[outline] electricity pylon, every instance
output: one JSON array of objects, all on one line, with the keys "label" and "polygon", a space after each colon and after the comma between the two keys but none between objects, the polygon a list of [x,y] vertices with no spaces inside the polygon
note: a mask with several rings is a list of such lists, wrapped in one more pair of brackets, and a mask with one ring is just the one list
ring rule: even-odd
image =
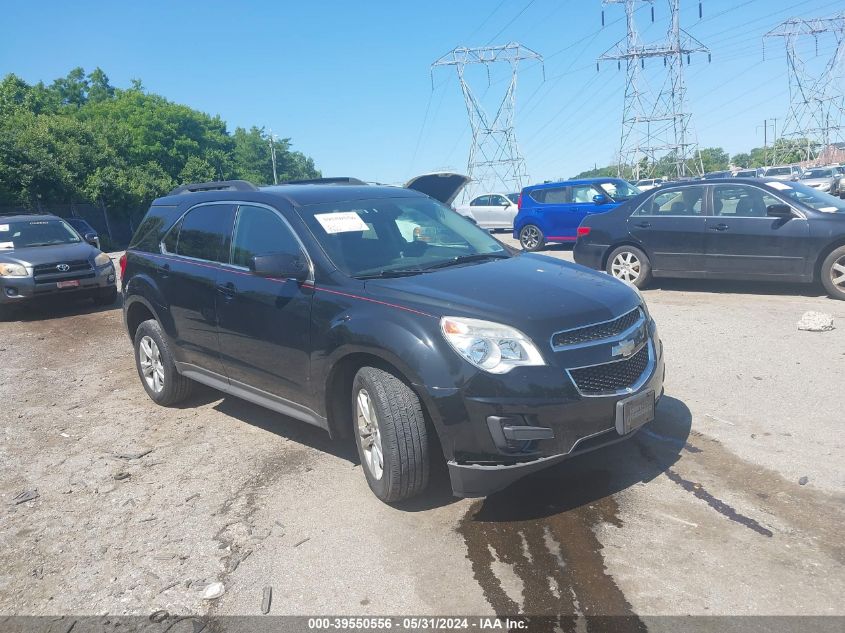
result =
[{"label": "electricity pylon", "polygon": [[[677,178],[704,172],[690,124],[691,114],[685,111],[685,87],[683,75],[684,57],[688,64],[692,53],[711,53],[707,47],[680,27],[680,0],[669,0],[670,24],[667,40],[647,45],[641,42],[634,15],[639,5],[652,5],[652,21],[654,17],[654,0],[602,0],[602,5],[623,4],[626,12],[627,36],[599,57],[598,62],[616,60],[619,67],[624,60],[626,67],[626,78],[618,168],[619,176],[632,176],[637,179],[652,176],[661,158],[669,161]],[[651,58],[662,58],[665,71],[664,83],[656,96],[646,83],[642,73],[646,60]]]},{"label": "electricity pylon", "polygon": [[[845,133],[845,97],[843,91],[845,60],[845,13],[830,18],[808,19],[793,18],[785,21],[763,36],[764,45],[767,38],[780,37],[784,39],[789,73],[790,106],[784,122],[782,139],[795,141],[780,144],[780,152],[775,154],[775,160],[780,161],[785,158],[785,153],[794,147],[797,142],[801,142],[804,161],[823,161],[824,154],[835,142],[843,140]],[[812,72],[796,47],[799,38],[814,37],[817,57],[819,36],[831,34],[837,43],[835,51],[820,72]]]},{"label": "electricity pylon", "polygon": [[[524,159],[519,151],[514,130],[517,80],[519,61],[534,59],[542,64],[543,59],[540,54],[518,43],[511,43],[506,45],[475,48],[457,47],[433,63],[431,67],[432,78],[435,67],[455,66],[470,122],[472,138],[466,171],[473,182],[472,188],[476,191],[519,191],[528,181]],[[504,62],[510,65],[510,81],[494,116],[490,115],[472,89],[465,72],[467,65],[480,64],[486,66],[489,89],[490,85],[490,65]]]}]

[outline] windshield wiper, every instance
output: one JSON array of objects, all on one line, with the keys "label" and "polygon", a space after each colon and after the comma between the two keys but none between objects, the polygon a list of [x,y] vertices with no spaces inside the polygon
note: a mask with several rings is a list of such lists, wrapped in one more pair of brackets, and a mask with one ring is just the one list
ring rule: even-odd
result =
[{"label": "windshield wiper", "polygon": [[24,247],[37,247],[44,246],[61,244],[63,242],[43,242],[39,243],[34,243],[28,244]]},{"label": "windshield wiper", "polygon": [[385,270],[373,273],[352,276],[353,278],[361,280],[369,279],[388,278],[410,276],[429,272],[425,269],[419,268],[407,269]]},{"label": "windshield wiper", "polygon": [[457,256],[448,260],[431,265],[426,267],[426,270],[430,270],[442,268],[474,261],[480,261],[488,259],[501,259],[510,258],[510,255],[503,253],[478,253],[474,254],[464,255]]}]

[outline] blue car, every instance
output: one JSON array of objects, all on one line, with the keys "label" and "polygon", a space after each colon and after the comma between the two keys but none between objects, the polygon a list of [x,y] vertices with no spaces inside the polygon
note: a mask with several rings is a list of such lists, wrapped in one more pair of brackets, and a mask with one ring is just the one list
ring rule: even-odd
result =
[{"label": "blue car", "polygon": [[594,178],[534,185],[523,188],[518,201],[519,210],[514,222],[514,238],[519,240],[523,249],[529,251],[541,250],[548,242],[575,242],[580,222],[590,214],[607,212],[642,192],[637,187],[627,181],[616,178]]}]

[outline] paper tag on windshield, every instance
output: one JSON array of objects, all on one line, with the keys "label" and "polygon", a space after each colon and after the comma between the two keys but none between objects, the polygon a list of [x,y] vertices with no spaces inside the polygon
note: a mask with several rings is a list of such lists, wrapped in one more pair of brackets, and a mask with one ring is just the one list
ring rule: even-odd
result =
[{"label": "paper tag on windshield", "polygon": [[831,207],[826,207],[818,208],[817,210],[821,212],[832,213],[838,212],[838,208],[833,206],[829,206]]},{"label": "paper tag on windshield", "polygon": [[9,224],[0,224],[0,232],[8,232],[9,230]]},{"label": "paper tag on windshield", "polygon": [[0,242],[0,249],[13,249],[14,247],[14,243],[12,242]]},{"label": "paper tag on windshield", "polygon": [[793,188],[789,185],[779,181],[774,181],[770,182],[766,182],[769,186],[778,190],[789,190]]},{"label": "paper tag on windshield", "polygon": [[334,212],[336,213],[318,214],[314,216],[328,234],[334,234],[346,232],[367,231],[369,228],[356,212]]}]

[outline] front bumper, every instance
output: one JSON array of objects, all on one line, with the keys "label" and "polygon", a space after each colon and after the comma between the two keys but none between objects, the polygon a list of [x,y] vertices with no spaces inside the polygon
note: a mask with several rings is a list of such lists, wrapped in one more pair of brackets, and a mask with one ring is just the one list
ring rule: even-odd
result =
[{"label": "front bumper", "polygon": [[[640,429],[620,436],[615,427],[616,403],[630,395],[603,398],[586,398],[587,402],[583,407],[575,404],[567,407],[551,405],[539,424],[550,425],[557,432],[568,427],[577,428],[576,437],[571,433],[566,433],[558,440],[561,445],[571,441],[570,448],[564,452],[515,463],[461,463],[452,459],[447,463],[453,492],[458,497],[482,497],[499,491],[525,476],[559,463],[571,457],[593,451],[633,437]],[[661,354],[651,378],[636,394],[653,388],[657,404],[662,396],[665,368]],[[585,418],[579,417],[578,411],[594,410]]]},{"label": "front bumper", "polygon": [[[43,297],[61,296],[65,295],[75,297],[95,296],[99,293],[108,291],[116,286],[116,274],[112,262],[102,266],[96,267],[85,273],[74,273],[66,275],[57,274],[36,279],[31,275],[27,277],[0,277],[0,304],[9,305],[18,305]],[[74,282],[78,282],[77,286],[59,287],[61,282]]]}]

